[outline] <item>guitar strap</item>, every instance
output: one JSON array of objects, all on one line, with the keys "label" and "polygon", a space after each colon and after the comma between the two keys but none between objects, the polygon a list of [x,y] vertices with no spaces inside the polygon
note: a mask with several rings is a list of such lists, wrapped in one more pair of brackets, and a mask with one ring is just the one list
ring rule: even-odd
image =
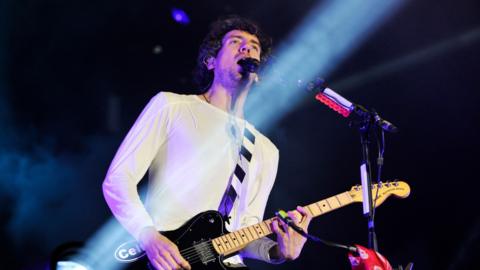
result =
[{"label": "guitar strap", "polygon": [[[252,155],[254,148],[255,140],[255,136],[250,130],[247,124],[246,124],[244,129],[242,143],[239,153],[239,158],[234,170],[232,174],[229,179],[229,183],[220,203],[218,211],[222,214],[226,222],[229,224],[230,214],[236,200],[242,196],[245,196],[246,188],[246,183],[243,181],[248,178],[249,166],[253,155]],[[239,211],[246,207],[246,197],[243,201],[243,205],[239,200]]]}]

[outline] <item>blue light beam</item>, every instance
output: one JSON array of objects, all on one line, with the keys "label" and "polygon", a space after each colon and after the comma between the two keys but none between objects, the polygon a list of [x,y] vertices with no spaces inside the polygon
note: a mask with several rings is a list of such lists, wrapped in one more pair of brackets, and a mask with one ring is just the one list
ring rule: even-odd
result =
[{"label": "blue light beam", "polygon": [[348,0],[341,1],[329,0],[315,7],[288,39],[279,46],[277,58],[273,64],[266,67],[265,74],[256,88],[252,91],[250,99],[246,106],[246,111],[251,121],[258,127],[265,131],[272,127],[283,116],[295,108],[306,95],[296,89],[300,80],[300,88],[303,84],[311,80],[317,75],[325,77],[330,73],[377,29],[406,1],[390,0],[372,0],[368,1]]}]

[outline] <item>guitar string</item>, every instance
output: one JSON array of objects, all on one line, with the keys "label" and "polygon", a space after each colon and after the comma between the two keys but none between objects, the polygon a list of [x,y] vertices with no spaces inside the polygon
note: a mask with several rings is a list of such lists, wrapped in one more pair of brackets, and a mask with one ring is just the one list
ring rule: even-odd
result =
[{"label": "guitar string", "polygon": [[[212,240],[205,240],[207,241],[201,242],[193,246],[180,251],[180,254],[184,257],[189,257],[190,261],[190,263],[194,264],[195,263],[200,262],[203,260],[200,258],[204,257],[207,261],[216,256],[216,250],[214,249],[213,242]],[[228,241],[233,243],[233,245],[235,245],[234,241]],[[254,240],[247,241],[250,242],[257,239],[252,239]],[[263,229],[260,225],[260,227],[263,232]],[[272,232],[270,231],[266,231],[270,233]],[[224,236],[228,234],[223,235]]]},{"label": "guitar string", "polygon": [[[202,244],[206,243],[210,243],[212,245],[212,249],[213,247],[212,240],[206,240],[206,241],[199,243],[193,246],[180,251],[180,254],[185,257],[193,254],[196,252],[195,247],[196,247]],[[223,242],[222,239],[221,241]],[[232,240],[231,242],[233,242]]]},{"label": "guitar string", "polygon": [[[193,246],[180,251],[180,254],[184,257],[188,255],[192,255],[189,257],[187,261],[191,264],[195,264],[201,262],[203,263],[211,261],[211,259],[214,259],[219,256],[217,256],[216,251],[213,245],[213,241],[211,240],[207,240],[205,241],[200,243]],[[263,227],[260,227],[262,231],[263,231]],[[231,241],[234,245],[233,241]]]},{"label": "guitar string", "polygon": [[[196,250],[195,249],[196,246],[205,243],[210,243],[210,246],[211,244],[213,249],[213,241],[211,240],[207,240],[205,241],[200,243],[196,245],[185,249],[181,251],[180,252],[182,256],[188,256],[195,253]],[[248,242],[253,241],[259,239],[257,238],[258,239],[253,239],[248,241]],[[234,244],[234,242],[232,241],[227,241],[230,242]],[[267,231],[267,233],[271,233],[271,231]],[[262,227],[260,225],[260,227],[262,230],[263,231]],[[223,240],[219,240],[222,242],[223,242]],[[223,235],[224,236],[228,234]],[[255,238],[255,237],[256,236],[252,237]],[[241,242],[238,240],[237,240],[237,241]],[[267,235],[266,233],[265,235]]]},{"label": "guitar string", "polygon": [[[211,245],[211,240],[208,240],[197,244],[193,246],[180,251],[180,253],[183,257],[198,253],[197,251],[198,251],[196,247],[198,247],[198,249],[202,249],[203,248],[199,245],[206,244],[208,245],[209,242]],[[213,249],[213,244],[212,247]]]},{"label": "guitar string", "polygon": [[[211,256],[213,255],[214,258],[216,252],[211,241],[206,241],[185,250],[190,250],[186,253],[184,249],[180,252],[183,257],[189,257],[189,259],[197,259],[194,257]],[[198,249],[192,250],[190,249],[197,247],[198,247]]]},{"label": "guitar string", "polygon": [[208,243],[206,242],[202,242],[201,244],[197,244],[195,250],[197,252],[189,252],[191,256],[193,253],[193,255],[198,254],[202,256],[203,254],[204,256],[206,252],[211,252],[211,250],[208,250]]},{"label": "guitar string", "polygon": [[[180,251],[180,254],[182,254],[182,256],[189,255],[193,253],[195,253],[195,247],[198,245],[209,242],[211,243],[214,241],[210,240],[205,240],[207,241],[201,242],[193,246]],[[266,236],[268,234],[273,233],[269,230],[266,231],[268,232],[264,235],[262,236]],[[253,235],[253,237],[254,239],[247,241],[249,242],[253,241],[258,239],[259,238],[255,239],[255,235]],[[261,227],[260,223],[256,225],[260,225],[260,229],[265,233],[262,226]],[[266,223],[268,226],[268,220],[266,220],[262,223]],[[231,234],[232,233],[221,235],[224,236]],[[235,246],[234,242],[235,241],[227,241],[233,243]],[[224,241],[220,239],[221,243],[222,242]],[[249,227],[246,227],[242,229],[245,229]],[[254,231],[256,232],[255,228]],[[241,242],[238,240],[237,240],[237,241]],[[212,246],[213,248],[213,243]],[[252,226],[254,226],[253,224]],[[248,231],[250,231],[249,229]]]},{"label": "guitar string", "polygon": [[[209,261],[212,259],[216,258],[216,252],[213,246],[213,244],[211,240],[207,240],[207,241],[201,243],[194,246],[181,251],[180,253],[184,256],[182,253],[183,252],[187,250],[191,252],[187,252],[194,256],[191,257],[190,256],[188,260],[190,264],[194,264],[200,262]],[[198,246],[199,252],[192,252],[192,247],[193,249]]]},{"label": "guitar string", "polygon": [[202,244],[206,243],[208,244],[209,242],[212,246],[213,249],[213,247],[212,240],[206,240],[206,241],[199,243],[193,246],[180,251],[180,252],[182,255],[183,256],[187,255],[187,256],[193,253],[195,253],[195,247],[196,247]]},{"label": "guitar string", "polygon": [[214,248],[211,240],[207,240],[203,242],[201,242],[193,246],[180,251],[180,254],[184,257],[189,257],[188,263],[193,264],[204,261],[204,260],[208,261],[216,257],[216,252]]},{"label": "guitar string", "polygon": [[210,260],[211,258],[215,258],[215,256],[214,254],[210,254],[206,255],[197,254],[193,256],[187,259],[186,259],[189,263],[193,264],[198,262],[201,261],[206,260]]},{"label": "guitar string", "polygon": [[[207,241],[203,242],[202,242],[193,246],[180,251],[180,254],[183,256],[187,256],[195,253],[196,251],[196,247],[204,243],[209,242]],[[200,246],[199,248],[201,248]]]},{"label": "guitar string", "polygon": [[[205,254],[203,254],[196,253],[196,256],[193,257],[189,260],[188,260],[190,264],[194,264],[199,262],[208,261],[215,258],[216,256],[213,251],[213,246],[211,242],[205,243],[207,242],[202,242],[207,244],[206,248],[205,246],[203,247],[204,253],[206,252],[208,253],[205,257]],[[205,249],[207,248],[211,248],[209,249]],[[209,246],[207,245],[210,244]]]},{"label": "guitar string", "polygon": [[205,243],[208,244],[208,243],[212,245],[211,246],[213,249],[213,245],[211,240],[208,240],[197,244],[193,246],[180,251],[180,254],[183,256],[187,256],[192,254],[195,253],[196,249],[196,247],[200,245]]},{"label": "guitar string", "polygon": [[[198,251],[196,252],[189,252],[189,254],[194,256],[188,257],[187,261],[192,264],[203,261],[204,260],[210,260],[215,257],[215,255],[213,249],[213,245],[209,242],[206,241],[196,245],[194,246],[200,246],[194,251]],[[187,256],[181,253],[183,257]],[[195,247],[191,247],[190,249],[194,248]]]}]

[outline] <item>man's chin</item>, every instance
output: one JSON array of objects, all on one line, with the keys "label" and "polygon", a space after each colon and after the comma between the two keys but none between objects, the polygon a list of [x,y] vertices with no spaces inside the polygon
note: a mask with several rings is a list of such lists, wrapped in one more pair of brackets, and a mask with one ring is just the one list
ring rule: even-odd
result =
[{"label": "man's chin", "polygon": [[241,72],[237,71],[230,73],[230,77],[235,81],[238,81],[239,82],[245,79],[246,78],[248,78],[248,75],[247,77],[242,74]]},{"label": "man's chin", "polygon": [[246,74],[239,72],[235,72],[231,74],[232,81],[236,82],[239,87],[245,86],[251,82],[250,73],[244,73]]}]

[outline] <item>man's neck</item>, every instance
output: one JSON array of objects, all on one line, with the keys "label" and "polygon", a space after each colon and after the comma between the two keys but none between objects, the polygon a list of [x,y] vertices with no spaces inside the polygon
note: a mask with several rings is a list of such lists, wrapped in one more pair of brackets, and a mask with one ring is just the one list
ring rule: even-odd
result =
[{"label": "man's neck", "polygon": [[250,87],[251,87],[251,83],[234,88],[228,88],[214,81],[212,85],[209,89],[204,95],[204,98],[212,105],[240,118],[244,118],[244,105],[246,101]]}]

